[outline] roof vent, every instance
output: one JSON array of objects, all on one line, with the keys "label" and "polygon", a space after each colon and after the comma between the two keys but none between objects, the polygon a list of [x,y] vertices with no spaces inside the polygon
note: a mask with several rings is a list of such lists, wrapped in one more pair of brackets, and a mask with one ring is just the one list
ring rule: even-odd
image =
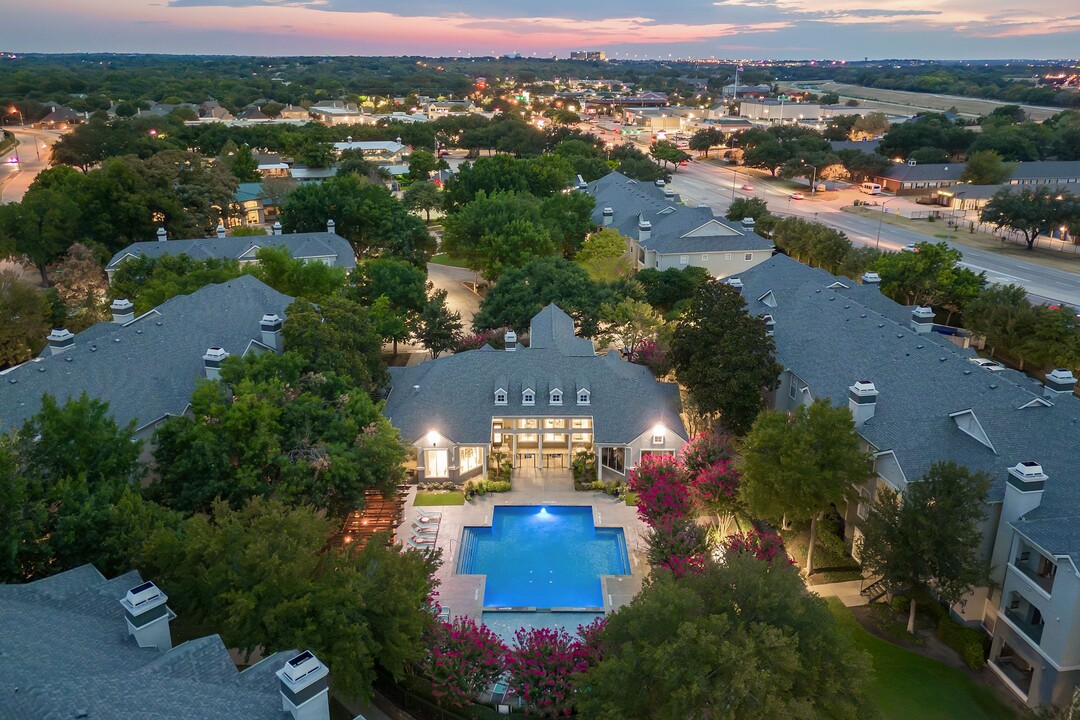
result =
[{"label": "roof vent", "polygon": [[1039,463],[1032,461],[1024,461],[1008,469],[1007,486],[1022,493],[1036,492],[1041,493],[1045,485],[1047,477]]},{"label": "roof vent", "polygon": [[158,241],[163,242],[168,241],[167,233],[166,229],[163,227],[159,227],[156,233],[156,237]]},{"label": "roof vent", "polygon": [[602,222],[604,226],[610,226],[613,222],[613,217],[614,213],[613,208],[609,207],[604,207],[602,211]]},{"label": "roof vent", "polygon": [[280,221],[275,221],[272,227],[272,235],[279,236],[282,234],[282,227]]},{"label": "roof vent", "polygon": [[1059,395],[1072,393],[1077,383],[1077,379],[1069,369],[1065,368],[1056,368],[1046,375],[1044,390],[1044,397],[1053,398]]},{"label": "roof vent", "polygon": [[875,416],[878,392],[873,382],[864,379],[858,381],[849,387],[849,408],[851,412],[856,426],[860,426]]},{"label": "roof vent", "polygon": [[223,224],[220,221],[216,229],[216,237],[220,239],[226,237],[226,230]]},{"label": "roof vent", "polygon": [[881,281],[880,276],[877,272],[868,272],[863,273],[861,277],[863,284],[880,284]]},{"label": "roof vent", "polygon": [[743,283],[739,277],[731,277],[727,279],[726,284],[736,289],[741,291],[743,287]]}]

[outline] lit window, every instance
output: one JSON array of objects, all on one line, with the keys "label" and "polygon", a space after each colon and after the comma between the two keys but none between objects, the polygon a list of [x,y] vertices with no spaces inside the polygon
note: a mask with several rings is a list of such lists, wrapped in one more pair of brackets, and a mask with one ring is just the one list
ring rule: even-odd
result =
[{"label": "lit window", "polygon": [[505,392],[497,392],[495,395],[495,405],[507,405],[507,396]]},{"label": "lit window", "polygon": [[459,469],[461,473],[468,472],[480,466],[482,461],[482,450],[478,447],[461,447],[459,450]]}]

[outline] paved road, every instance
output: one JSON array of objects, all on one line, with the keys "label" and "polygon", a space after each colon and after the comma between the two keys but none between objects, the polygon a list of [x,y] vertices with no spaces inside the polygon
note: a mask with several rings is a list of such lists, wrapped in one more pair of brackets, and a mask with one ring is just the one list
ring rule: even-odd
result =
[{"label": "paved road", "polygon": [[[752,179],[754,191],[742,191],[741,186],[748,181],[746,173],[740,170],[736,181],[734,169],[708,162],[694,162],[674,174],[671,186],[689,204],[707,204],[719,214],[724,214],[730,204],[734,185],[735,197],[757,196],[767,200],[773,212],[817,220],[845,232],[854,243],[872,246],[877,245],[880,226],[880,248],[896,251],[911,243],[939,239],[862,216],[840,210],[841,205],[850,204],[850,199],[839,198],[828,200],[812,199],[790,200],[788,191],[756,178]],[[964,265],[974,270],[986,272],[989,282],[1022,284],[1037,301],[1050,301],[1080,306],[1080,276],[1066,271],[1050,268],[985,250],[949,243],[964,254]]]},{"label": "paved road", "polygon": [[[19,202],[37,175],[49,166],[51,159],[51,146],[63,134],[57,131],[10,127],[4,128],[13,133],[19,141],[19,145],[5,154],[0,163],[0,204]],[[19,162],[13,163],[12,158]]]},{"label": "paved road", "polygon": [[460,313],[463,326],[468,331],[472,326],[473,318],[479,307],[479,297],[465,286],[474,282],[476,275],[473,271],[429,262],[427,266],[428,272],[428,278],[435,288],[447,290],[447,305],[450,310]]}]

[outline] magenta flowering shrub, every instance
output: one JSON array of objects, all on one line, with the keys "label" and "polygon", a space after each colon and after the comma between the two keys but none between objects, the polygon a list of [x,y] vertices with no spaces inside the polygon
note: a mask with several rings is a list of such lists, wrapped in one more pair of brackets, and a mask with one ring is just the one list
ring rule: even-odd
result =
[{"label": "magenta flowering shrub", "polygon": [[660,519],[669,515],[684,516],[690,512],[692,505],[692,498],[681,461],[674,456],[645,455],[637,466],[630,471],[629,490],[638,496],[638,516],[648,525],[653,526]]},{"label": "magenta flowering shrub", "polygon": [[468,350],[475,350],[482,347],[486,344],[498,349],[504,348],[505,344],[504,337],[509,328],[498,328],[477,333],[473,333],[463,336],[455,347],[453,352],[460,352]]},{"label": "magenta flowering shrub", "polygon": [[653,523],[646,538],[649,559],[652,564],[668,568],[677,577],[681,577],[690,572],[698,572],[704,568],[707,549],[707,541],[704,529],[688,516],[669,515]]},{"label": "magenta flowering shrub", "polygon": [[519,629],[515,635],[515,645],[505,654],[505,664],[510,676],[510,689],[523,699],[530,714],[546,717],[570,716],[573,708],[574,677],[588,670],[598,656],[599,650],[598,638],[600,630],[595,623],[582,629],[589,635],[584,639],[574,637],[562,629]]},{"label": "magenta flowering shrub", "polygon": [[790,566],[794,564],[786,554],[781,536],[775,533],[759,530],[754,528],[745,533],[733,533],[721,541],[726,554],[737,553],[751,554],[758,559],[770,563],[779,558],[785,559]]},{"label": "magenta flowering shrub", "polygon": [[630,357],[631,362],[647,367],[656,377],[662,377],[668,374],[672,367],[665,349],[658,344],[654,339],[646,339],[639,343]]},{"label": "magenta flowering shrub", "polygon": [[735,467],[732,459],[721,459],[703,468],[692,477],[694,494],[698,502],[704,507],[716,512],[732,512],[737,504],[741,474]]},{"label": "magenta flowering shrub", "polygon": [[716,430],[700,433],[692,438],[681,449],[679,455],[689,476],[694,477],[707,468],[722,460],[731,461],[735,455],[731,438],[726,434]]},{"label": "magenta flowering shrub", "polygon": [[500,676],[504,670],[503,662],[506,648],[499,637],[483,624],[478,625],[470,619],[462,616],[454,618],[452,622],[436,621],[430,631],[429,654],[422,666],[423,673],[431,682],[431,692],[439,703],[451,707],[461,707],[470,703]]}]

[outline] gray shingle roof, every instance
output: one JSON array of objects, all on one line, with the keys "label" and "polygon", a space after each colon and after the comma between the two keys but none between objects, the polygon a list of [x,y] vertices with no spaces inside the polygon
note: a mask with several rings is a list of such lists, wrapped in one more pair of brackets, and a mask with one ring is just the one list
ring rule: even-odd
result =
[{"label": "gray shingle roof", "polygon": [[666,196],[664,191],[654,184],[635,181],[615,171],[587,185],[586,191],[597,200],[591,217],[598,226],[603,223],[603,208],[613,209],[613,227],[626,237],[639,238],[638,224],[641,219],[652,223],[650,238],[640,243],[644,248],[663,254],[674,254],[747,251],[773,249],[773,243],[750,230],[737,226],[722,218],[714,216],[710,208],[682,206],[678,195]]},{"label": "gray shingle roof", "polygon": [[[573,325],[562,311],[552,305],[534,317],[530,335],[534,346],[513,351],[471,350],[406,368],[390,368],[392,387],[384,412],[407,442],[413,442],[433,429],[456,443],[490,443],[492,416],[593,416],[595,441],[602,444],[628,443],[659,423],[686,439],[687,435],[679,415],[679,396],[676,384],[657,382],[647,368],[621,360],[615,352],[600,356],[582,350],[589,341],[573,337]],[[504,385],[508,395],[507,406],[494,406],[494,385]],[[589,387],[590,405],[579,405],[570,388]],[[548,391],[556,385],[565,393],[561,406],[550,406]],[[532,386],[536,393],[535,406],[522,406],[522,389]],[[550,326],[557,335],[547,334]]]},{"label": "gray shingle roof", "polygon": [[124,325],[102,321],[75,336],[74,345],[59,355],[51,355],[48,348],[42,356],[0,375],[0,432],[18,426],[40,409],[42,395],[49,392],[62,402],[84,392],[109,403],[113,415],[121,426],[133,419],[140,428],[170,414],[183,414],[198,379],[204,376],[203,355],[209,347],[221,347],[233,355],[243,355],[253,342],[261,342],[260,319],[269,312],[283,318],[292,298],[277,292],[249,274],[228,282],[206,286],[188,296],[178,296]]},{"label": "gray shingle roof", "polygon": [[174,255],[186,254],[195,259],[202,260],[210,258],[237,259],[247,256],[254,259],[253,248],[271,247],[287,249],[294,259],[312,259],[333,258],[333,264],[348,269],[355,268],[355,255],[351,246],[343,237],[329,232],[311,232],[250,237],[234,237],[142,242],[134,243],[114,255],[106,267],[107,271],[114,269],[127,257]]},{"label": "gray shingle roof", "polygon": [[107,581],[94,567],[88,565],[36,582],[20,585],[0,585],[0,658],[4,659],[4,672],[0,674],[0,716],[7,720],[46,720],[77,717],[102,718],[153,718],[157,720],[226,720],[280,720],[288,716],[282,713],[278,680],[273,675],[295,652],[278,653],[240,674],[219,637],[215,635],[190,641],[163,653],[153,648],[140,648],[127,631],[120,600],[128,590],[143,581],[136,571]]},{"label": "gray shingle roof", "polygon": [[898,164],[886,171],[883,177],[901,182],[950,181],[958,181],[963,173],[965,168],[964,163],[959,162],[955,163],[932,163],[911,165],[907,164]]},{"label": "gray shingle roof", "polygon": [[[1037,401],[1043,397],[1042,387],[1011,369],[991,374],[968,361],[973,355],[934,333],[915,335],[902,315],[911,312],[879,295],[871,302],[872,285],[856,291],[827,289],[838,279],[849,285],[852,281],[808,267],[780,254],[740,274],[750,313],[772,315],[776,323],[774,338],[780,362],[806,382],[815,397],[828,397],[834,404],[847,405],[848,387],[861,378],[874,382],[879,393],[875,415],[860,428],[860,434],[878,450],[894,452],[908,480],[920,478],[934,461],[949,460],[989,473],[995,482],[988,498],[992,503],[1003,499],[1007,468],[1031,459],[1041,464],[1048,477],[1041,506],[1028,514],[1018,527],[1042,547],[1055,554],[1068,554],[1080,566],[1080,444],[1075,440],[1080,429],[1080,399],[1073,395],[1058,395],[1049,406]],[[992,450],[960,430],[950,414],[971,409],[994,446]],[[770,290],[778,302],[773,308],[755,299]]]}]

